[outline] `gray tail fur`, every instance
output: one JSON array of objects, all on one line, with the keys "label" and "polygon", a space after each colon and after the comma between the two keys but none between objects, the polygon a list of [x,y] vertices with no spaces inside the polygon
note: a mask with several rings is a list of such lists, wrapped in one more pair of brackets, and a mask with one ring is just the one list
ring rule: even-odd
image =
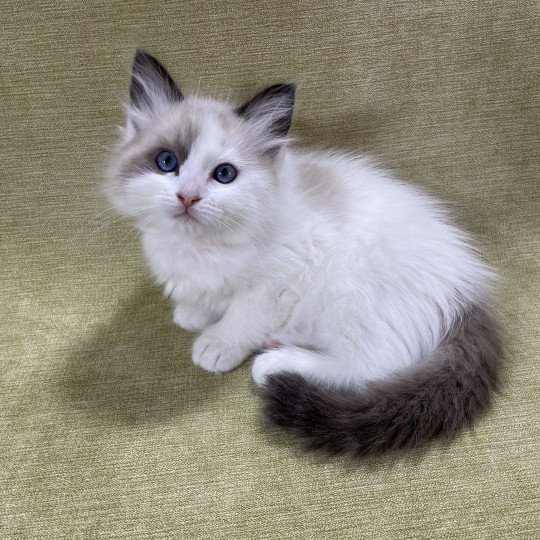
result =
[{"label": "gray tail fur", "polygon": [[418,447],[437,437],[449,439],[463,427],[470,427],[478,416],[490,406],[494,392],[498,387],[503,353],[496,322],[490,310],[476,305],[465,312],[432,357],[398,374],[391,379],[373,381],[360,391],[355,392],[318,386],[293,373],[282,373],[270,376],[263,390],[264,412],[268,422],[304,440],[310,449],[318,449],[331,454],[346,454],[357,456],[379,454],[392,450]]}]

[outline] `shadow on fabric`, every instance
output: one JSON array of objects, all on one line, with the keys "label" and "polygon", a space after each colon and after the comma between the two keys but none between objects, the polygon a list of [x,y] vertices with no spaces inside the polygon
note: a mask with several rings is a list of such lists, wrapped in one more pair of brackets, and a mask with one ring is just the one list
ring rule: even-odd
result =
[{"label": "shadow on fabric", "polygon": [[158,289],[148,284],[144,284],[122,303],[109,321],[96,329],[89,338],[69,353],[60,393],[76,407],[108,424],[136,424],[161,421],[199,407],[210,399],[223,384],[225,379],[207,373],[191,364],[190,354],[192,337],[174,325],[171,320],[171,307]]}]

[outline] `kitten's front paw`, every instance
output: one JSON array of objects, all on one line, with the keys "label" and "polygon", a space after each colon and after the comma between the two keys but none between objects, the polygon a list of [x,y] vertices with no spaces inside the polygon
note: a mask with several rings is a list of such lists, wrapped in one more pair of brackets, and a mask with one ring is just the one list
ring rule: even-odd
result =
[{"label": "kitten's front paw", "polygon": [[203,330],[213,322],[210,316],[182,306],[176,306],[173,315],[173,319],[174,323],[189,332],[199,332]]},{"label": "kitten's front paw", "polygon": [[196,339],[193,345],[192,358],[194,364],[208,371],[217,373],[230,371],[241,364],[246,356],[243,353],[228,345],[222,340],[216,336],[208,335],[204,333]]}]

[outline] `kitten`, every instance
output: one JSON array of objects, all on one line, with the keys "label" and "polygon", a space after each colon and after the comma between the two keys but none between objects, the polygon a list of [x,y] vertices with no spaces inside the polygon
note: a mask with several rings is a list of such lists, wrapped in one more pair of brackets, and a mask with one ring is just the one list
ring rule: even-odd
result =
[{"label": "kitten", "polygon": [[450,437],[486,409],[498,384],[502,351],[488,297],[491,273],[476,256],[465,233],[453,225],[445,209],[430,196],[389,176],[364,158],[336,153],[309,152],[290,149],[288,133],[292,118],[295,89],[292,84],[277,84],[266,89],[241,106],[182,94],[164,67],[148,53],[139,50],[134,58],[127,122],[110,163],[108,193],[118,211],[135,219],[151,272],[174,303],[174,322],[188,331],[201,332],[193,344],[192,361],[205,370],[222,373],[233,369],[255,352],[252,374],[263,395],[268,422],[304,439],[313,448],[359,456],[420,445],[437,436]]}]

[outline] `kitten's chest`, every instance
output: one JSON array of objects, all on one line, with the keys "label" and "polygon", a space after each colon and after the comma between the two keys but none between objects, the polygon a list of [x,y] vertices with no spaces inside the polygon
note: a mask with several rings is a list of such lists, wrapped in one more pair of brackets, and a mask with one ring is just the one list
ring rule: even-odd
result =
[{"label": "kitten's chest", "polygon": [[242,253],[231,253],[231,250],[219,247],[211,248],[180,242],[165,241],[148,235],[143,235],[143,247],[150,268],[157,282],[166,286],[166,292],[179,300],[196,301],[204,297],[209,298],[213,297],[222,298],[231,296],[241,286],[238,276],[242,274],[246,261]]}]

